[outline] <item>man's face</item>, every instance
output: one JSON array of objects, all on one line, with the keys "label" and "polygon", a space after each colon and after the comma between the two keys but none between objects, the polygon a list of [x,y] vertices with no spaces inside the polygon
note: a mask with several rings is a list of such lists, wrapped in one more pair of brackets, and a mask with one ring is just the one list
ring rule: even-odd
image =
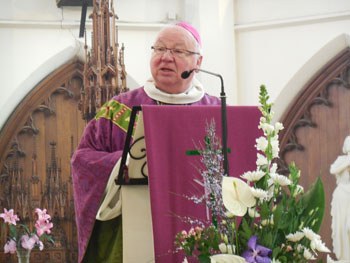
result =
[{"label": "man's face", "polygon": [[[168,50],[162,53],[153,52],[150,62],[151,71],[156,87],[165,92],[172,94],[182,93],[188,89],[193,78],[193,73],[188,79],[182,79],[181,74],[185,71],[200,67],[202,56],[194,54],[187,54],[184,56],[178,56]],[[186,50],[187,51],[198,52],[196,42],[189,32],[178,26],[170,27],[163,30],[159,33],[155,43],[154,42],[154,47],[160,47],[170,49]]]}]

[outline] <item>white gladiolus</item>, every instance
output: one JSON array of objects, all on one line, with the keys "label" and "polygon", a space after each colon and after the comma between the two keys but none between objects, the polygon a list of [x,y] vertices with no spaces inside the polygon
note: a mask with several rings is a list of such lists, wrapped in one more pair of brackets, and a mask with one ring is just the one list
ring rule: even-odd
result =
[{"label": "white gladiolus", "polygon": [[257,166],[261,166],[269,164],[268,163],[268,162],[267,158],[263,155],[259,153],[257,155],[257,160],[256,162]]},{"label": "white gladiolus", "polygon": [[268,123],[262,123],[259,125],[259,129],[260,127],[263,131],[265,135],[270,135],[273,131],[274,133],[274,126]]},{"label": "white gladiolus", "polygon": [[273,163],[270,168],[270,173],[276,173],[277,169],[278,168],[276,163]]},{"label": "white gladiolus", "polygon": [[277,134],[279,131],[280,131],[284,129],[284,127],[282,123],[278,122],[276,122],[275,125],[275,130]]},{"label": "white gladiolus", "polygon": [[256,149],[261,151],[265,151],[268,145],[268,140],[264,137],[258,137],[260,138],[256,139],[256,146],[255,144]]},{"label": "white gladiolus", "polygon": [[276,139],[275,137],[278,137],[276,136],[272,138],[271,143],[272,150],[272,154],[273,158],[277,158],[279,155],[279,143],[278,138]]}]

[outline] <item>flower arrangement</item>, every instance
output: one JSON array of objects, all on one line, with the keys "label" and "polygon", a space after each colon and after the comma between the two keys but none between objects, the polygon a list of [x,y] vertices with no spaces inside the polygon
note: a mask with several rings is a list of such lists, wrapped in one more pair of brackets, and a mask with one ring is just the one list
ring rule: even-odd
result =
[{"label": "flower arrangement", "polygon": [[289,165],[289,175],[285,176],[278,173],[276,161],[279,157],[279,144],[278,135],[284,126],[278,122],[272,124],[273,113],[266,87],[261,85],[259,97],[261,116],[258,128],[262,130],[263,135],[256,139],[257,158],[255,171],[247,171],[238,178],[225,176],[223,172],[221,144],[215,134],[215,123],[210,123],[206,129],[207,135],[205,147],[200,150],[204,170],[200,170],[205,190],[204,196],[194,196],[188,197],[196,203],[205,203],[211,214],[211,220],[210,224],[203,222],[193,227],[188,231],[182,231],[175,236],[175,244],[177,248],[184,251],[186,255],[184,262],[194,257],[201,262],[233,262],[266,263],[305,262],[317,258],[319,252],[330,252],[317,233],[322,221],[324,210],[324,191],[322,182],[319,178],[306,193],[298,183],[300,176],[300,172],[294,163]]},{"label": "flower arrangement", "polygon": [[4,247],[4,252],[13,254],[21,250],[26,250],[31,251],[34,247],[38,247],[41,250],[43,250],[44,246],[43,240],[47,240],[53,243],[53,239],[49,235],[54,224],[51,221],[51,216],[47,213],[46,208],[42,210],[38,208],[35,209],[35,212],[38,217],[34,225],[34,231],[31,231],[27,225],[23,224],[17,224],[17,221],[20,221],[19,217],[15,214],[13,209],[8,210],[4,207],[4,213],[0,213],[0,218],[3,218],[4,222],[4,228],[8,226],[9,236],[7,241]]}]

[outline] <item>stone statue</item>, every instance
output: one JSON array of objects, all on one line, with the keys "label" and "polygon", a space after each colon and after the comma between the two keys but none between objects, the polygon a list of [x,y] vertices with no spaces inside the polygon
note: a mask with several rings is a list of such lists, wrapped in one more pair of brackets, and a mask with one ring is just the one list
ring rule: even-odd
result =
[{"label": "stone statue", "polygon": [[343,147],[343,151],[344,155],[338,156],[334,163],[330,166],[330,173],[336,175],[336,181],[337,185],[333,193],[331,205],[332,227],[333,251],[340,262],[350,262],[350,136],[347,136],[344,141]]}]

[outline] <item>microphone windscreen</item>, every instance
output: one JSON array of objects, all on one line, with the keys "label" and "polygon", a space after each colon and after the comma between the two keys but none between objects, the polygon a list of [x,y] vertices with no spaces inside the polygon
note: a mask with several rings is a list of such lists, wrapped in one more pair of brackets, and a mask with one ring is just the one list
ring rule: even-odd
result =
[{"label": "microphone windscreen", "polygon": [[189,71],[184,71],[183,73],[182,71],[181,77],[184,79],[186,79],[190,76],[191,72]]}]

